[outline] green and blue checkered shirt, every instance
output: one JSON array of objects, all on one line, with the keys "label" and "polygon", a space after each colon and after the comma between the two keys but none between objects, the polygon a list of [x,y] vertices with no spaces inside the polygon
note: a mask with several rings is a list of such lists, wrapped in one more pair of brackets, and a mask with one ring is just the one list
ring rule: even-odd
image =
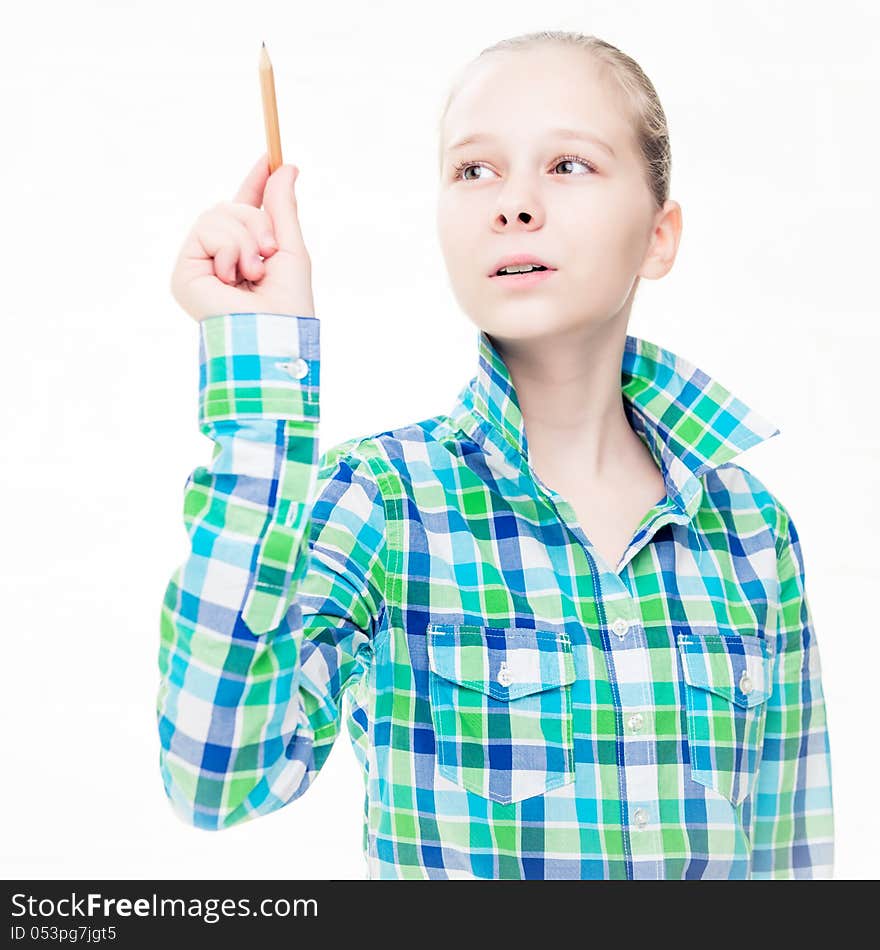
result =
[{"label": "green and blue checkered shirt", "polygon": [[190,550],[167,584],[161,609],[157,712],[162,780],[175,813],[195,827],[218,830],[276,811],[309,790],[345,721],[365,782],[363,846],[369,878],[593,879],[828,878],[834,861],[831,762],[817,640],[805,589],[804,561],[796,526],[785,506],[734,458],[780,431],[686,359],[641,338],[627,336],[620,378],[625,412],[662,471],[667,495],[645,514],[619,564],[611,567],[590,543],[567,500],[542,482],[531,467],[524,423],[508,369],[485,333],[478,334],[478,370],[446,414],[338,444],[319,457],[319,319],[268,313],[214,315],[200,323],[199,428],[214,443],[211,463],[192,470],[183,489],[183,518]]}]

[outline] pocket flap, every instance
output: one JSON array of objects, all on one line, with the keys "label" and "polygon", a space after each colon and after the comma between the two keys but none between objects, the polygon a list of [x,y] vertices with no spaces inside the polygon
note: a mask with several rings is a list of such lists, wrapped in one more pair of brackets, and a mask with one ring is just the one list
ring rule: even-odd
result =
[{"label": "pocket flap", "polygon": [[767,700],[772,692],[772,658],[765,639],[756,635],[725,634],[717,632],[695,633],[680,634],[677,641],[686,682],[691,686],[708,690],[744,708],[757,705]]},{"label": "pocket flap", "polygon": [[426,628],[428,656],[431,670],[438,675],[459,685],[485,693],[501,702],[573,683],[575,676],[574,663],[570,639],[566,633],[522,627],[495,627],[465,624],[447,624],[431,623]]}]

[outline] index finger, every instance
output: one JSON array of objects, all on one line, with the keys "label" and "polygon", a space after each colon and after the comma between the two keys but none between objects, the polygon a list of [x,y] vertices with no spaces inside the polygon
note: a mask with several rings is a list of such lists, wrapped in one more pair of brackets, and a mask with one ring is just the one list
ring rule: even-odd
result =
[{"label": "index finger", "polygon": [[269,157],[268,152],[264,152],[243,181],[233,200],[236,202],[249,204],[257,208],[261,208],[266,184],[269,177]]}]

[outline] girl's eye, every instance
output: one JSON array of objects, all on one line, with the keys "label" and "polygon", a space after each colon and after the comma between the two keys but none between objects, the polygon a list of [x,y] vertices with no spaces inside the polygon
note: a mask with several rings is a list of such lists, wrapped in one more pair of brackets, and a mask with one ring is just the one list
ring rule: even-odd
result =
[{"label": "girl's eye", "polygon": [[[555,168],[563,164],[569,164],[574,163],[581,164],[588,168],[590,173],[595,173],[596,169],[591,163],[575,155],[565,155],[556,160],[553,167]],[[453,180],[480,180],[478,179],[468,179],[464,178],[464,172],[469,168],[485,168],[488,167],[478,162],[462,162],[454,167]]]},{"label": "girl's eye", "polygon": [[587,167],[591,173],[595,173],[595,167],[590,163],[576,156],[564,156],[553,166],[556,167],[561,164],[569,164],[573,163],[577,164],[581,164]]}]

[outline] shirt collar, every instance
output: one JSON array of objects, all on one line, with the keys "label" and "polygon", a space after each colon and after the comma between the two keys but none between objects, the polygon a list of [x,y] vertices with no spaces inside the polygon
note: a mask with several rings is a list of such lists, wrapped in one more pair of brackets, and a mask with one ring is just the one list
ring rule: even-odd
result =
[{"label": "shirt collar", "polygon": [[[663,473],[670,502],[691,517],[699,506],[702,490],[699,479],[703,474],[727,462],[749,448],[778,434],[781,430],[734,395],[728,389],[686,359],[650,341],[627,334],[622,362],[621,387],[625,411],[633,429],[640,435]],[[467,434],[482,444],[490,443],[516,465],[526,465],[532,476],[537,478],[530,464],[524,422],[509,370],[484,330],[478,332],[478,372],[458,394],[452,413],[453,420]]]}]

